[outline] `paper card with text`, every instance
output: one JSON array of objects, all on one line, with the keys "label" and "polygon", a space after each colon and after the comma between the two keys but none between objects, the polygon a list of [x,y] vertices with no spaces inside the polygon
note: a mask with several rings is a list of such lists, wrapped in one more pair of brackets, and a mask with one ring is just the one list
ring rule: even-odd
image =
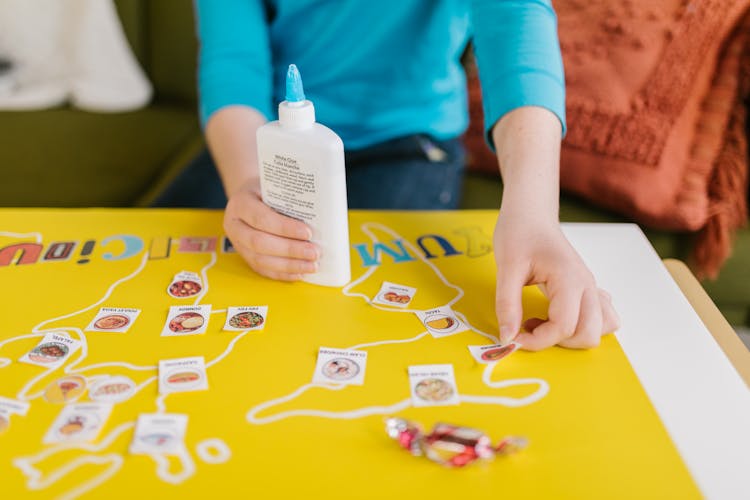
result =
[{"label": "paper card with text", "polygon": [[193,306],[172,306],[169,311],[168,316],[162,331],[161,336],[180,336],[201,334],[205,333],[208,325],[211,313],[211,305],[197,305]]},{"label": "paper card with text", "polygon": [[455,334],[468,330],[468,328],[456,315],[449,305],[425,311],[416,311],[415,313],[423,324],[431,334],[434,337],[438,338]]},{"label": "paper card with text", "polygon": [[86,328],[86,331],[99,332],[108,332],[125,333],[135,321],[142,310],[130,308],[114,308],[106,307],[100,309],[96,316],[92,320]]},{"label": "paper card with text", "polygon": [[26,415],[30,407],[30,403],[24,401],[20,401],[0,396],[0,409],[4,410],[9,414],[16,414],[22,416]]},{"label": "paper card with text", "polygon": [[410,304],[416,293],[417,289],[415,288],[384,281],[379,291],[373,299],[372,302],[374,303],[404,308]]},{"label": "paper card with text", "polygon": [[57,333],[47,333],[42,341],[37,344],[32,350],[19,359],[20,362],[36,365],[48,368],[56,368],[60,366],[81,347],[81,341],[73,339],[63,332]]},{"label": "paper card with text", "polygon": [[468,346],[468,348],[477,362],[484,364],[489,364],[497,362],[511,354],[521,347],[521,344],[516,342],[511,342],[506,344],[484,345],[476,345]]},{"label": "paper card with text", "polygon": [[259,330],[264,328],[267,316],[268,306],[238,306],[236,307],[229,307],[227,311],[226,321],[223,330],[226,331],[240,331]]},{"label": "paper card with text", "polygon": [[412,400],[415,407],[454,405],[458,405],[460,400],[455,380],[453,366],[449,364],[443,364],[439,365],[420,365],[410,366],[408,369]]},{"label": "paper card with text", "polygon": [[208,389],[208,384],[204,356],[159,361],[159,394],[165,394],[203,390]]},{"label": "paper card with text", "polygon": [[6,409],[0,406],[0,435],[1,435],[10,428],[10,418],[12,413]]},{"label": "paper card with text", "polygon": [[15,414],[23,416],[27,414],[30,404],[26,402],[11,399],[0,396],[0,435],[10,427],[10,422],[11,416]]},{"label": "paper card with text", "polygon": [[185,449],[184,440],[189,416],[182,414],[139,414],[135,430],[129,450],[131,454],[164,454],[173,455],[178,454]]},{"label": "paper card with text", "polygon": [[192,297],[199,294],[204,289],[200,275],[193,272],[183,271],[175,275],[167,289],[167,293],[171,296],[179,299]]},{"label": "paper card with text", "polygon": [[44,437],[43,443],[48,444],[66,442],[85,442],[94,440],[106,422],[112,410],[112,405],[107,403],[83,403],[81,404],[73,404],[65,406]]},{"label": "paper card with text", "polygon": [[332,349],[334,348],[321,347],[319,349],[316,366],[313,378],[313,383],[332,383],[358,385],[363,385],[364,381],[367,358],[367,351]]}]

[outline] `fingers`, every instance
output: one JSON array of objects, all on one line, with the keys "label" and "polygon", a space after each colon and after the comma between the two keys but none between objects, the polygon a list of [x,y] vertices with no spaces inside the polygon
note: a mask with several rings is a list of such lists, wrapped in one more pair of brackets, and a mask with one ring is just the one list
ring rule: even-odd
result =
[{"label": "fingers", "polygon": [[243,191],[232,197],[227,206],[224,219],[224,230],[238,252],[254,271],[261,275],[275,280],[290,281],[300,280],[304,274],[315,273],[318,269],[319,250],[316,245],[310,242],[311,232],[308,226],[300,221],[281,215],[262,203],[258,194],[251,191]]},{"label": "fingers", "polygon": [[558,289],[550,291],[549,319],[535,327],[531,333],[520,333],[515,340],[521,343],[526,350],[538,351],[560,343],[576,334],[583,302],[584,291],[582,287],[567,285]]},{"label": "fingers", "polygon": [[250,227],[262,232],[279,236],[285,238],[307,241],[313,237],[310,228],[301,221],[282,215],[263,203],[261,199],[254,193],[243,192],[229,200],[226,213],[232,217],[241,221]]},{"label": "fingers", "polygon": [[[558,307],[553,308],[554,297],[550,305],[550,320],[543,320],[536,318],[530,318],[523,323],[527,332],[519,334],[516,340],[521,343],[526,350],[537,351],[556,345],[568,348],[584,349],[596,347],[600,344],[602,336],[619,328],[619,318],[611,301],[611,296],[605,291],[594,287],[590,287],[583,290],[579,303],[575,329],[570,332],[566,333],[566,328],[559,326],[569,320],[566,316],[556,322],[554,318],[554,310],[559,316]],[[564,301],[558,301],[559,306]]]},{"label": "fingers", "polygon": [[243,248],[254,254],[273,256],[311,261],[315,261],[320,257],[316,245],[310,242],[286,238],[267,233],[255,229],[237,219],[227,222],[227,233],[233,235],[232,240],[235,247]]},{"label": "fingers", "polygon": [[522,291],[523,287],[526,283],[526,273],[519,269],[519,266],[504,265],[506,266],[499,267],[497,279],[496,296],[495,307],[498,320],[500,340],[503,343],[512,341],[516,336],[521,327],[522,313]]},{"label": "fingers", "polygon": [[603,290],[599,289],[600,301],[602,309],[603,324],[602,329],[603,334],[611,333],[620,328],[620,319],[612,303],[612,300],[610,294]]},{"label": "fingers", "polygon": [[590,348],[599,346],[603,332],[603,316],[598,289],[594,288],[588,288],[583,293],[577,327],[574,334],[570,338],[564,339],[559,343],[562,347],[573,348]]}]

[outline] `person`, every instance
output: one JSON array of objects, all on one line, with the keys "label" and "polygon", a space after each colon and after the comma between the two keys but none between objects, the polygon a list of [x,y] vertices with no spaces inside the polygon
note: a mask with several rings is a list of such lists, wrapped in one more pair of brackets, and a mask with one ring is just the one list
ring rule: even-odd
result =
[{"label": "person", "polygon": [[[210,192],[211,160],[215,162],[227,200],[223,227],[238,252],[257,273],[276,280],[294,281],[316,270],[317,247],[309,241],[312,233],[303,222],[279,214],[261,202],[254,131],[275,116],[274,106],[282,100],[287,65],[294,62],[303,73],[307,95],[315,104],[318,121],[333,129],[345,143],[349,208],[453,209],[458,206],[464,155],[458,138],[468,125],[466,83],[460,59],[470,39],[476,55],[482,87],[487,139],[496,152],[505,188],[493,236],[497,272],[496,309],[501,341],[518,340],[526,349],[537,350],[556,345],[573,348],[597,347],[603,334],[618,328],[617,315],[608,294],[597,287],[594,277],[562,233],[558,220],[560,143],[564,130],[564,79],[554,11],[549,0],[505,1],[479,0],[381,0],[377,2],[318,0],[199,0],[195,1],[200,45],[199,67],[200,114],[210,152],[203,157],[201,175],[192,175],[195,190]],[[522,287],[528,284],[539,284],[550,300],[548,321],[532,321],[522,330]]]}]

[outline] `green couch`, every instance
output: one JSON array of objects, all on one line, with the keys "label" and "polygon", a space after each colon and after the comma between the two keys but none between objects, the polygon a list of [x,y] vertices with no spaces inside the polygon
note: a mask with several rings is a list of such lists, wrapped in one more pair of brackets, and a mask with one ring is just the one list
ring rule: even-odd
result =
[{"label": "green couch", "polygon": [[[155,88],[155,98],[150,106],[138,111],[119,114],[94,114],[66,107],[36,112],[0,112],[0,135],[4,138],[0,156],[3,173],[0,185],[0,205],[11,206],[147,206],[202,147],[203,143],[197,119],[195,82],[196,42],[191,0],[116,0],[117,7],[133,49]],[[731,323],[750,325],[750,230],[746,229],[739,234],[734,253],[717,280],[703,283],[706,289]],[[465,183],[463,208],[495,208],[499,206],[502,188],[499,178],[470,173]],[[561,220],[568,221],[623,222],[624,218],[600,210],[570,196],[563,196],[561,203]],[[662,257],[686,258],[690,243],[690,235],[647,230],[646,234]]]}]

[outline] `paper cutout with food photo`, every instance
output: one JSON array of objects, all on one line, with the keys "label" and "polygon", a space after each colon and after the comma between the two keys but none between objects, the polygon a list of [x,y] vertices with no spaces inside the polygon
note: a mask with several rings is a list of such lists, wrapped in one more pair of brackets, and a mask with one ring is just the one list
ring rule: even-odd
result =
[{"label": "paper cutout with food photo", "polygon": [[[538,353],[517,351],[487,365],[476,362],[467,346],[498,344],[494,305],[495,271],[490,241],[496,214],[490,211],[446,213],[350,212],[352,282],[343,289],[271,281],[253,274],[223,236],[219,211],[6,210],[0,224],[0,280],[7,291],[4,306],[15,314],[3,316],[0,331],[0,396],[31,405],[26,417],[15,413],[0,438],[0,465],[8,498],[111,498],[123,491],[158,498],[189,498],[215,495],[313,498],[335,489],[371,498],[527,497],[546,498],[699,498],[699,492],[613,335],[606,336],[600,348],[586,351],[554,348]],[[527,448],[454,471],[410,455],[384,432],[387,415],[419,422],[428,429],[440,421],[481,430],[495,440],[508,436],[526,437]],[[42,440],[63,408],[64,396],[46,397],[49,387],[66,376],[84,379],[88,389],[74,404],[90,403],[100,397],[115,407],[91,442],[43,445]],[[415,407],[411,399],[408,367],[449,364],[455,376],[456,405]],[[319,348],[366,352],[364,384],[313,383]],[[159,361],[203,356],[208,389],[158,394]],[[81,347],[56,370],[15,362],[54,330],[81,342]],[[160,336],[171,307],[210,305],[206,333],[171,337]],[[125,334],[83,331],[102,307],[139,309],[141,313]],[[416,313],[448,307],[466,330],[435,337]],[[229,307],[264,307],[262,328],[224,332]],[[175,275],[184,271],[196,273],[203,283],[199,294],[175,299],[166,292]],[[385,281],[416,289],[407,307],[373,302]],[[536,288],[524,289],[524,316],[544,318],[547,302]],[[180,251],[180,242],[197,235],[214,241],[203,251]],[[133,442],[138,416],[148,440]],[[159,435],[170,436],[168,447],[158,447]]]}]

